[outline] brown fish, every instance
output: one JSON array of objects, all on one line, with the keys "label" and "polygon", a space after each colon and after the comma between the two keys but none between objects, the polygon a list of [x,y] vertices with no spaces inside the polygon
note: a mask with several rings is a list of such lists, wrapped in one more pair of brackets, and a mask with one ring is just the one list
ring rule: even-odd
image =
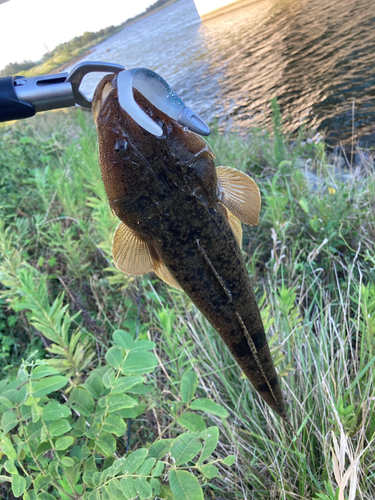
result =
[{"label": "brown fish", "polygon": [[164,281],[185,291],[202,313],[216,329],[243,371],[260,395],[284,420],[288,422],[283,395],[267,342],[260,314],[240,248],[242,236],[241,223],[257,225],[260,206],[259,191],[254,181],[244,173],[229,167],[215,167],[213,151],[201,137],[185,128],[153,106],[143,95],[136,91],[135,98],[138,104],[163,130],[163,136],[156,137],[139,126],[119,105],[116,78],[108,74],[98,85],[93,100],[93,115],[97,126],[101,172],[110,206],[121,221],[116,230],[113,240],[112,252],[116,266],[125,273],[140,275],[153,271]]}]

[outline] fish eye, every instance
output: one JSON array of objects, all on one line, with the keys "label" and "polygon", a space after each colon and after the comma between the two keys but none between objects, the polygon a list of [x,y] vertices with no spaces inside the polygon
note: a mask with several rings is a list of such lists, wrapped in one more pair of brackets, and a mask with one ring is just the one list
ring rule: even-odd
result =
[{"label": "fish eye", "polygon": [[116,152],[125,151],[127,147],[127,141],[123,139],[120,139],[115,141],[114,148]]},{"label": "fish eye", "polygon": [[156,117],[154,121],[155,121],[156,124],[162,128],[166,125],[165,124],[163,120],[161,118],[157,117]]}]

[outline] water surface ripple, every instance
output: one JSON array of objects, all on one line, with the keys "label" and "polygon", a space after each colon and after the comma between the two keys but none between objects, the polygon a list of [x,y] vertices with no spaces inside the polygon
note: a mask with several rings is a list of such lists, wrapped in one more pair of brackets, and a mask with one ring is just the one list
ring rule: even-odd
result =
[{"label": "water surface ripple", "polygon": [[[218,120],[221,126],[233,125],[244,130],[251,124],[270,124],[270,98],[277,96],[290,131],[296,130],[303,122],[326,131],[332,143],[348,141],[352,136],[353,115],[355,134],[375,145],[375,0],[260,0],[237,10],[201,23],[192,0],[180,0],[174,4],[150,16],[127,27],[98,46],[85,60],[115,61],[128,67],[147,67],[161,74],[187,103],[208,121]],[[90,74],[84,81],[83,89],[91,96],[99,78]]]}]

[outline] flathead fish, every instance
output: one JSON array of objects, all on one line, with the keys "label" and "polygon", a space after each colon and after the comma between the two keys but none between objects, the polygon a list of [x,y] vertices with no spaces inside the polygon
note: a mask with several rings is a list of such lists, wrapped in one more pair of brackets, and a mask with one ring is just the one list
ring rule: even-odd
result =
[{"label": "flathead fish", "polygon": [[215,167],[214,155],[207,143],[198,135],[185,128],[156,108],[141,94],[135,90],[135,99],[142,110],[162,128],[163,135],[156,137],[139,126],[119,104],[116,78],[108,74],[98,85],[93,100],[93,116],[97,127],[101,173],[112,212],[121,220],[114,234],[112,249],[115,265],[125,273],[140,275],[153,271],[165,282],[184,291],[217,331],[243,371],[260,395],[284,420],[288,421],[282,392],[270,352],[260,314],[240,248],[242,236],[241,221],[250,225],[257,225],[260,206],[260,194],[255,182],[242,172],[230,167]]}]

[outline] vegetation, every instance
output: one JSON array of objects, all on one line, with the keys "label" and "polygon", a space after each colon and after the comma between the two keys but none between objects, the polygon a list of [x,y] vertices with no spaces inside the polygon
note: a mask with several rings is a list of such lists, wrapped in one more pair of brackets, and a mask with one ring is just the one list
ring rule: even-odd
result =
[{"label": "vegetation", "polygon": [[91,49],[111,36],[120,31],[126,26],[172,3],[177,0],[157,0],[154,4],[150,5],[145,11],[132,18],[128,19],[120,25],[107,27],[96,32],[90,32],[86,31],[82,36],[78,36],[67,42],[60,44],[51,51],[44,54],[42,60],[37,62],[29,61],[24,61],[21,63],[9,63],[4,69],[0,71],[0,77],[11,76],[21,74],[28,77],[48,74],[77,60],[82,57]]},{"label": "vegetation", "polygon": [[[327,154],[324,144],[306,132],[292,142],[283,132],[278,106],[274,103],[274,130],[272,134],[253,128],[245,138],[236,133],[214,131],[209,138],[220,164],[234,166],[251,174],[261,189],[263,203],[259,227],[244,228],[244,255],[255,286],[266,330],[287,402],[288,414],[298,436],[293,436],[247,382],[216,333],[183,292],[169,287],[152,275],[130,277],[114,269],[110,252],[112,235],[117,223],[109,209],[99,171],[95,128],[90,115],[76,110],[38,115],[29,120],[0,127],[0,339],[0,453],[1,497],[7,499],[23,496],[24,500],[142,498],[190,499],[307,499],[316,500],[373,499],[375,495],[374,341],[375,331],[375,175],[372,151],[364,151],[350,181],[342,184],[334,176],[334,159]],[[308,174],[314,170],[316,177],[312,183]]]}]

